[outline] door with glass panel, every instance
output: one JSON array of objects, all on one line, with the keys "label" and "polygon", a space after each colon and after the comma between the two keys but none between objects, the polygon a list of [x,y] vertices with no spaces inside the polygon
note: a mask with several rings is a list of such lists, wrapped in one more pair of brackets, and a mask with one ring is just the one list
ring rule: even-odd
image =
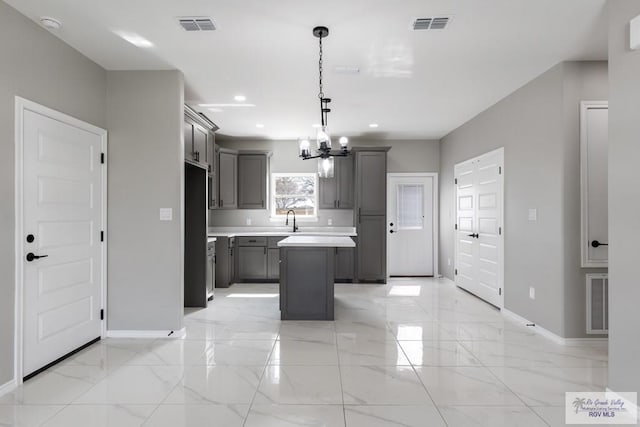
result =
[{"label": "door with glass panel", "polygon": [[388,174],[387,196],[388,208],[387,214],[388,226],[388,276],[434,276],[434,197],[435,175]]},{"label": "door with glass panel", "polygon": [[503,261],[504,257],[503,214],[503,148],[455,165],[454,169],[455,179],[456,220],[455,229],[455,269],[454,274],[456,285],[472,293],[498,307],[502,307],[504,299],[503,290]]}]

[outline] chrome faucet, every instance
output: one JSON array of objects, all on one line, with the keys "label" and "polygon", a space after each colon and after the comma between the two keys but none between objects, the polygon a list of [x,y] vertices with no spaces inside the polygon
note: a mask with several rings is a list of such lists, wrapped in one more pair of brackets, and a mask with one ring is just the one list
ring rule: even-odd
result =
[{"label": "chrome faucet", "polygon": [[298,226],[296,224],[296,219],[295,212],[293,209],[289,209],[286,214],[286,219],[285,226],[289,225],[289,213],[293,213],[293,231],[294,233],[298,230]]}]

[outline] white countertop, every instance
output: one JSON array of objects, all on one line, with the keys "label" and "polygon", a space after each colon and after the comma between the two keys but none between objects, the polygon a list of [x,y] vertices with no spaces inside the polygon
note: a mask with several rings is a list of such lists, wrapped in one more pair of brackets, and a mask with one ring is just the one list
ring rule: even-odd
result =
[{"label": "white countertop", "polygon": [[350,237],[344,236],[315,236],[309,235],[307,236],[297,235],[288,237],[280,241],[277,245],[280,247],[355,247],[355,243]]},{"label": "white countertop", "polygon": [[228,237],[245,236],[345,236],[345,237],[357,235],[355,227],[299,227],[298,231],[293,234],[291,225],[288,227],[210,227],[208,230],[208,236]]},{"label": "white countertop", "polygon": [[218,241],[217,240],[217,238],[215,237],[208,237],[208,238],[207,242],[209,243]]}]

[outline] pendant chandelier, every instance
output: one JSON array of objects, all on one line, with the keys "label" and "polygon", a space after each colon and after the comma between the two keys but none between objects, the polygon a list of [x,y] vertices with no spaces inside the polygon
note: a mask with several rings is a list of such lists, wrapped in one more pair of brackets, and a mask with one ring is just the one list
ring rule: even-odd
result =
[{"label": "pendant chandelier", "polygon": [[299,156],[304,160],[318,158],[318,173],[321,178],[332,178],[334,175],[334,157],[341,157],[348,156],[350,152],[347,147],[348,143],[348,139],[344,136],[339,139],[341,149],[332,151],[331,138],[327,130],[328,114],[331,110],[328,106],[331,102],[330,98],[325,97],[322,80],[323,74],[323,50],[322,39],[328,36],[329,32],[328,28],[323,26],[318,26],[313,29],[313,35],[319,39],[319,91],[318,96],[320,103],[321,125],[317,132],[316,139],[316,154],[312,155],[310,147],[310,143],[309,139],[301,139],[299,142]]}]

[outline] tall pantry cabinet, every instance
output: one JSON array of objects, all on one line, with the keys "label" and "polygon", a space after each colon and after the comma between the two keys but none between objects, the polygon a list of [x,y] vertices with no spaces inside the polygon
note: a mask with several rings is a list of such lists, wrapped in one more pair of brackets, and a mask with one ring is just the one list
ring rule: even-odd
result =
[{"label": "tall pantry cabinet", "polygon": [[387,237],[386,233],[387,189],[387,153],[391,147],[354,147],[355,159],[355,198],[354,221],[357,230],[358,240],[356,251],[356,279],[360,282],[371,282],[386,283],[387,271]]}]

